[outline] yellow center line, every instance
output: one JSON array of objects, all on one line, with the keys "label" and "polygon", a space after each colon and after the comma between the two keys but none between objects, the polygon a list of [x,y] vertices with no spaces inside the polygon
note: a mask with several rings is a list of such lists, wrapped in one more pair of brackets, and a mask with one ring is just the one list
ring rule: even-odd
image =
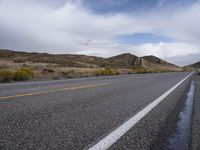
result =
[{"label": "yellow center line", "polygon": [[73,87],[69,87],[65,88],[56,89],[45,91],[37,92],[29,93],[19,94],[8,96],[6,96],[0,97],[0,100],[4,99],[8,99],[22,97],[37,95],[51,93],[63,91],[73,90],[77,90],[82,89],[95,87],[107,85],[111,84],[113,82],[109,82],[107,83],[99,83],[93,84],[81,85]]}]

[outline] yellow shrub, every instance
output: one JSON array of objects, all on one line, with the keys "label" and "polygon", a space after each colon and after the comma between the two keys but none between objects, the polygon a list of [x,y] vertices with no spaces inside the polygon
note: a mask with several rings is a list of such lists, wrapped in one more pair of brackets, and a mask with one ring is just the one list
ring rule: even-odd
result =
[{"label": "yellow shrub", "polygon": [[140,74],[149,73],[149,71],[145,68],[136,68],[138,69],[134,69],[135,73]]},{"label": "yellow shrub", "polygon": [[21,68],[20,71],[24,71],[24,72],[28,73],[31,78],[34,77],[34,73],[32,69],[26,68]]},{"label": "yellow shrub", "polygon": [[16,81],[22,81],[27,80],[33,78],[34,74],[34,73],[31,69],[25,68],[23,68],[15,72],[14,73],[14,78],[12,78]]},{"label": "yellow shrub", "polygon": [[95,76],[100,76],[111,75],[115,75],[118,73],[113,69],[108,68],[106,69],[102,69],[95,71]]},{"label": "yellow shrub", "polygon": [[135,68],[133,69],[135,73],[139,74],[152,73],[158,73],[161,71],[154,69],[149,69],[141,67],[137,67],[139,68]]},{"label": "yellow shrub", "polygon": [[9,71],[0,71],[0,82],[11,82],[9,81],[13,80],[13,73]]}]

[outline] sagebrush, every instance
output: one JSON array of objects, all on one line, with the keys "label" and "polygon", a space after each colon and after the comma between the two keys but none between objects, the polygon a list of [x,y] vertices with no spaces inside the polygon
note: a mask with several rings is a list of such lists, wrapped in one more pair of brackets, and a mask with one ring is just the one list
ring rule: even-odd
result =
[{"label": "sagebrush", "polygon": [[8,71],[0,71],[0,82],[9,82],[14,80],[15,81],[22,81],[30,79],[34,77],[34,71],[33,73],[32,69],[28,68],[22,68],[14,72]]}]

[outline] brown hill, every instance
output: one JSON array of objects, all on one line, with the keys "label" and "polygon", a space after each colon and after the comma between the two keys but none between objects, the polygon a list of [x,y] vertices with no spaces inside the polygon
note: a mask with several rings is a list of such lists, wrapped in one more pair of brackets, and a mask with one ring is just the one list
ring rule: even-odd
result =
[{"label": "brown hill", "polygon": [[0,50],[0,59],[3,60],[10,60],[15,62],[16,63],[25,62],[42,63],[46,63],[57,64],[61,66],[74,67],[85,67],[94,68],[105,67],[126,68],[141,67],[160,70],[179,71],[181,68],[177,66],[167,62],[161,59],[154,56],[152,56],[138,57],[129,53],[127,53],[112,57],[108,58],[104,58],[91,56],[82,55],[62,54],[58,54],[38,53],[32,53],[15,51],[7,50]]},{"label": "brown hill", "polygon": [[112,66],[116,66],[124,68],[129,68],[134,66],[138,66],[139,65],[138,63],[138,59],[140,59],[136,56],[129,53],[126,53],[119,55],[112,57],[111,57],[107,59],[108,61]]},{"label": "brown hill", "polygon": [[83,55],[62,54],[57,54],[39,53],[32,53],[15,51],[7,50],[0,50],[0,59],[11,60],[12,60],[17,63],[24,62],[32,62],[39,63],[37,62],[44,63],[48,63],[57,64],[70,67],[90,67],[91,64],[91,67],[98,67],[103,64],[107,62],[106,61],[104,58],[89,56]]},{"label": "brown hill", "polygon": [[200,69],[200,62],[199,62],[192,64],[188,66],[185,67],[188,67]]},{"label": "brown hill", "polygon": [[182,68],[173,64],[163,60],[157,57],[150,55],[152,56],[145,56],[141,58],[143,60],[141,66],[145,67],[146,68],[156,69],[161,70],[174,70],[174,71],[178,70],[180,71],[181,69]]},{"label": "brown hill", "polygon": [[159,58],[152,55],[149,56],[147,56],[141,57],[144,59],[152,63],[163,64],[171,64]]}]

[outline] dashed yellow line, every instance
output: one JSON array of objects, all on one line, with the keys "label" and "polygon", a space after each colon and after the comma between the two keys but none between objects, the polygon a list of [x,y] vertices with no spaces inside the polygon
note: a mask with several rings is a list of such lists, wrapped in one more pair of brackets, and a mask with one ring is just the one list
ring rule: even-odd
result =
[{"label": "dashed yellow line", "polygon": [[0,100],[7,99],[22,97],[37,95],[51,93],[63,91],[73,90],[77,90],[82,89],[95,87],[107,85],[112,83],[110,82],[107,83],[99,83],[93,84],[81,85],[73,87],[69,87],[65,88],[56,89],[45,91],[37,92],[29,93],[19,94],[8,96],[6,96],[0,97]]}]

